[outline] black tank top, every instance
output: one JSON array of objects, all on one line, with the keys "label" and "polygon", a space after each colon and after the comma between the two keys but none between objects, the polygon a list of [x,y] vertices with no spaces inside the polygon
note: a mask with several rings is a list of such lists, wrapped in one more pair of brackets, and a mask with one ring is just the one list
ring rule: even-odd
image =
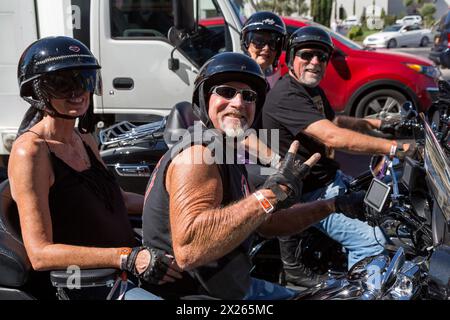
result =
[{"label": "black tank top", "polygon": [[[152,292],[166,298],[177,298],[189,295],[207,295],[222,299],[242,299],[247,292],[250,284],[250,274],[251,264],[248,254],[250,239],[225,256],[207,265],[183,273],[183,279],[168,284],[155,286],[144,284],[144,286]],[[158,248],[173,255],[169,217],[169,195],[165,187],[166,173],[172,159],[171,155],[177,154],[177,150],[184,150],[189,146],[201,144],[207,146],[213,137],[204,135],[202,140],[195,142],[192,127],[188,133],[190,137],[177,144],[164,155],[154,170],[148,184],[145,198],[143,214],[143,224],[144,244]],[[249,194],[249,190],[245,166],[240,164],[218,164],[223,186],[223,198],[221,206],[225,206],[241,199]]]},{"label": "black tank top", "polygon": [[58,157],[50,148],[46,140],[31,130],[46,142],[48,147],[55,180],[49,191],[49,203],[53,232],[53,242],[72,245],[98,247],[128,247],[137,245],[128,216],[120,188],[112,173],[109,172],[97,158],[89,146],[82,140],[89,157],[91,167],[81,172],[75,170]]}]

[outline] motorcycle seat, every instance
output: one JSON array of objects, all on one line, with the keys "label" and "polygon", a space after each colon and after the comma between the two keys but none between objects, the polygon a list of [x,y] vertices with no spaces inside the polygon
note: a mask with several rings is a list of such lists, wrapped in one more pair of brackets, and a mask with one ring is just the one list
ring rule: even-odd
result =
[{"label": "motorcycle seat", "polygon": [[194,125],[194,121],[199,121],[198,117],[194,113],[190,102],[184,101],[183,102],[177,103],[172,109],[170,113],[167,118],[166,125],[164,132],[164,139],[166,143],[169,148],[179,141],[179,140],[190,126]]},{"label": "motorcycle seat", "polygon": [[13,199],[12,199],[8,180],[6,180],[0,184],[0,286],[17,287],[24,285],[28,277],[31,266],[22,241],[20,230],[20,226],[17,207]]}]

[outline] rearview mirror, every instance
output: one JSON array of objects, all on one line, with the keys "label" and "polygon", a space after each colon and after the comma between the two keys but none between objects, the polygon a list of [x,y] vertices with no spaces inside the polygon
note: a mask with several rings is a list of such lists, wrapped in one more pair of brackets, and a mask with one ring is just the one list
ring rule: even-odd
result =
[{"label": "rearview mirror", "polygon": [[178,32],[186,34],[194,33],[197,29],[197,24],[195,10],[196,6],[194,6],[194,0],[172,0],[173,8],[174,22],[174,26]]},{"label": "rearview mirror", "polygon": [[400,113],[402,119],[410,120],[416,118],[417,118],[418,114],[415,108],[411,102],[407,101],[402,106]]}]

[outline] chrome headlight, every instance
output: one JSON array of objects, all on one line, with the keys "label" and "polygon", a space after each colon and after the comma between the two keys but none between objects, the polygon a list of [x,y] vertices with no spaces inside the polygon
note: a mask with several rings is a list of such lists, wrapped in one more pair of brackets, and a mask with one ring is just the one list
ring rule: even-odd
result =
[{"label": "chrome headlight", "polygon": [[396,282],[391,288],[386,296],[387,299],[400,300],[410,300],[414,298],[419,290],[421,286],[420,281],[420,268],[418,264],[408,261],[407,260],[397,276]]}]

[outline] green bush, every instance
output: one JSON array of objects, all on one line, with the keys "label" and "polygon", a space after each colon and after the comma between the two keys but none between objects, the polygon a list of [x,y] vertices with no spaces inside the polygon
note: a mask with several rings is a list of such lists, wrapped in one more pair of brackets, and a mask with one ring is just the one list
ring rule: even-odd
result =
[{"label": "green bush", "polygon": [[355,40],[363,36],[363,31],[361,27],[357,26],[353,26],[348,33],[348,36],[351,40]]},{"label": "green bush", "polygon": [[384,19],[384,24],[385,26],[389,26],[395,24],[396,20],[397,20],[397,16],[395,15],[386,15]]}]

